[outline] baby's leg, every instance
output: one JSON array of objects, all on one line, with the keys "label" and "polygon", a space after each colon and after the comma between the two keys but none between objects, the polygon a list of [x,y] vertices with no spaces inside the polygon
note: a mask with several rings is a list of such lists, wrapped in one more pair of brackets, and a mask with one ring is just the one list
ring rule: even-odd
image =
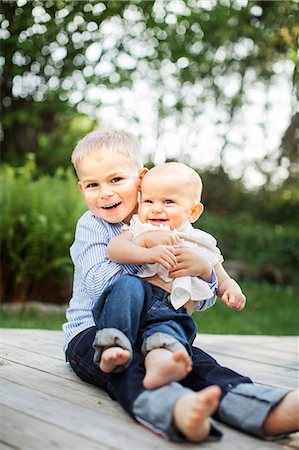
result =
[{"label": "baby's leg", "polygon": [[176,401],[174,409],[174,422],[177,428],[189,441],[198,443],[201,442],[209,435],[211,427],[209,418],[217,408],[221,394],[221,389],[217,386],[210,386],[198,392],[191,392],[183,395]]},{"label": "baby's leg", "polygon": [[145,388],[150,389],[154,389],[174,381],[178,381],[184,378],[192,369],[192,361],[186,350],[180,350],[173,352],[164,348],[158,348],[150,351],[145,358],[145,364],[146,374],[143,383]]},{"label": "baby's leg", "polygon": [[129,359],[131,355],[131,353],[127,350],[126,350],[121,347],[109,347],[105,349],[104,349],[101,355],[101,358],[99,364],[100,369],[105,373],[110,373],[114,371],[118,366],[121,366],[126,363]]},{"label": "baby's leg", "polygon": [[263,430],[266,435],[275,435],[294,432],[299,431],[299,391],[291,391],[286,395],[280,403],[275,407],[272,410],[265,421],[263,426]]}]

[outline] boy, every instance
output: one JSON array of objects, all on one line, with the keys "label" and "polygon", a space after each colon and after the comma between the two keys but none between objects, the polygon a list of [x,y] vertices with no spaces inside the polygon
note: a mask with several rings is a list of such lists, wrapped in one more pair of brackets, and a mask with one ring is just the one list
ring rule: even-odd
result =
[{"label": "boy", "polygon": [[[208,298],[214,299],[214,295],[207,282],[196,277],[169,278],[169,269],[174,268],[176,261],[168,246],[158,245],[148,248],[148,233],[164,230],[174,242],[182,242],[182,246],[197,247],[202,257],[208,259],[214,270],[219,284],[218,294],[227,305],[238,310],[243,309],[246,301],[240,287],[227,273],[221,264],[223,259],[213,237],[203,231],[193,229],[191,224],[199,218],[203,210],[203,206],[201,202],[202,184],[200,177],[194,170],[183,164],[172,162],[155,167],[145,174],[141,182],[141,192],[138,213],[131,218],[130,226],[124,225],[122,234],[112,239],[108,245],[108,256],[114,261],[122,263],[144,264],[153,262],[139,276],[147,280],[142,285],[134,287],[134,291],[143,289],[148,310],[142,323],[142,352],[145,356],[146,375],[144,381],[145,388],[152,389],[182,379],[191,371],[191,361],[189,355],[192,351],[191,347],[195,334],[190,333],[192,318],[187,319],[183,307],[190,314],[196,309],[200,310],[205,304]],[[106,334],[101,317],[105,310],[105,305],[104,309],[95,307],[95,322],[100,330],[96,335],[95,346],[100,353],[96,353],[96,362],[101,356],[100,367],[103,371],[110,372],[115,369],[120,355],[125,356],[121,347],[112,347],[101,352],[103,338]],[[159,301],[151,301],[147,295],[149,290],[144,284],[149,282],[161,289]],[[105,302],[110,301],[117,305],[119,294],[112,289],[107,296],[104,292]],[[118,316],[110,313],[111,319],[109,326],[113,329],[113,317]],[[127,345],[126,350],[128,360],[130,358]],[[120,358],[120,364],[123,368],[124,360]],[[170,300],[165,292],[171,292]],[[131,328],[126,325],[125,330]],[[122,287],[118,285],[117,291]],[[122,286],[127,291],[128,287]],[[115,294],[115,298],[109,298]]]},{"label": "boy", "polygon": [[[114,261],[121,263],[145,264],[154,261],[139,276],[163,290],[161,298],[166,298],[166,302],[155,302],[146,301],[149,310],[146,315],[149,326],[143,319],[142,342],[142,352],[145,356],[146,375],[144,381],[144,387],[151,389],[184,378],[191,369],[190,357],[192,340],[195,336],[188,333],[190,326],[183,313],[182,306],[190,314],[196,309],[200,310],[209,298],[214,299],[214,295],[207,282],[196,277],[180,277],[175,279],[169,278],[169,269],[174,268],[176,262],[168,246],[158,245],[148,248],[148,232],[162,230],[176,241],[182,241],[181,246],[197,247],[202,257],[208,259],[214,269],[219,285],[218,294],[227,305],[238,310],[244,309],[246,299],[238,284],[227,274],[222,265],[223,259],[213,237],[203,231],[193,229],[191,224],[198,220],[203,210],[203,206],[201,202],[202,184],[200,177],[194,170],[184,164],[172,162],[155,167],[145,174],[141,182],[141,191],[138,214],[132,217],[129,228],[126,224],[120,236],[113,238],[108,245],[108,256]],[[100,364],[101,369],[108,372],[114,370],[117,360],[117,355],[123,354],[122,347],[113,347],[104,351]],[[100,350],[102,337],[105,331],[101,329],[97,335],[95,344]],[[95,323],[101,323],[100,317],[95,313]],[[170,299],[164,293],[171,292]],[[111,300],[119,304],[118,298]],[[175,314],[174,310],[178,310],[179,314]],[[114,324],[111,320],[110,327]]]},{"label": "boy", "polygon": [[[297,428],[296,416],[298,401],[295,393],[268,388],[268,392],[255,392],[259,388],[252,384],[251,380],[217,364],[214,359],[199,349],[193,348],[193,370],[184,380],[184,384],[174,383],[152,390],[145,390],[143,386],[144,370],[144,359],[134,349],[132,361],[127,370],[118,374],[102,372],[93,362],[94,352],[92,345],[96,332],[92,311],[93,306],[106,287],[126,273],[139,273],[139,267],[131,265],[122,266],[107,259],[106,248],[111,238],[119,233],[124,222],[128,223],[136,209],[139,180],[144,173],[141,161],[139,142],[129,133],[113,131],[104,133],[98,132],[91,133],[79,142],[72,155],[72,160],[79,178],[79,187],[85,197],[89,210],[78,221],[74,245],[70,248],[75,267],[73,294],[67,313],[68,322],[64,324],[66,358],[77,375],[83,380],[102,388],[114,399],[136,420],[158,433],[173,440],[200,442],[209,436],[219,437],[221,433],[214,427],[210,419],[211,414],[217,409],[217,417],[224,422],[260,436],[292,432]],[[196,272],[186,269],[186,254],[186,250],[176,253],[177,265],[181,265],[188,275],[197,275],[209,281],[211,273],[207,273],[205,263]],[[258,419],[253,413],[248,414],[248,407],[253,411],[260,410]],[[137,304],[138,315],[144,306]],[[250,425],[244,418],[244,414],[251,419]],[[197,256],[193,262],[199,266]],[[178,277],[182,274],[178,269]],[[174,270],[172,276],[177,276]]]}]

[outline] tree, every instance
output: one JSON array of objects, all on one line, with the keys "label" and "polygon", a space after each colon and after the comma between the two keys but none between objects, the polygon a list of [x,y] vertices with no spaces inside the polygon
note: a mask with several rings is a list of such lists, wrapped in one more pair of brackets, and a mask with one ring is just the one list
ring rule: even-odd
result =
[{"label": "tree", "polygon": [[[2,64],[3,70],[1,84],[3,127],[3,158],[9,160],[22,159],[24,152],[33,151],[38,153],[40,133],[51,133],[66,114],[71,114],[75,109],[92,114],[102,103],[101,96],[93,95],[97,88],[105,86],[111,89],[131,85],[140,77],[147,80],[155,93],[158,122],[162,122],[169,115],[177,116],[178,120],[184,115],[191,118],[203,114],[208,101],[220,105],[223,111],[223,118],[218,128],[223,143],[219,164],[223,163],[229,136],[223,129],[224,122],[228,127],[243,103],[248,86],[260,80],[269,85],[275,77],[275,63],[283,59],[292,60],[294,67],[293,83],[296,84],[296,40],[298,36],[298,26],[296,21],[297,1],[251,1],[247,3],[227,0],[145,1],[109,1],[105,2],[64,0],[21,0],[13,1],[3,0],[1,4]],[[232,88],[227,90],[228,80],[234,80]]]}]

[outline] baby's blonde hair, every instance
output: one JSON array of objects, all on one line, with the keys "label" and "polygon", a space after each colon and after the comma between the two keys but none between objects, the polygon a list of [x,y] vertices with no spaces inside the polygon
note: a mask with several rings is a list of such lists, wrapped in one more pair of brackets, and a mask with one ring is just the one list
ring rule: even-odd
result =
[{"label": "baby's blonde hair", "polygon": [[139,140],[131,133],[120,130],[95,130],[87,135],[78,142],[72,154],[71,159],[76,171],[78,171],[78,167],[81,161],[87,156],[100,157],[110,151],[121,154],[130,158],[132,165],[138,169],[142,169],[143,165],[141,151],[141,146]]}]

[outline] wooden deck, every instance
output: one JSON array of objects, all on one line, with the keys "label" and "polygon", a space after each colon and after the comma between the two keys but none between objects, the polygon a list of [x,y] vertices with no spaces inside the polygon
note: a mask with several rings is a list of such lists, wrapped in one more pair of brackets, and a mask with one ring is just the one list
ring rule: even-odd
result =
[{"label": "wooden deck", "polygon": [[[62,332],[38,330],[1,329],[3,363],[1,367],[1,430],[0,434],[1,450],[15,449],[26,450],[38,449],[43,450],[59,449],[70,450],[123,450],[187,449],[198,448],[205,450],[290,450],[299,447],[299,433],[293,434],[290,438],[283,441],[265,442],[219,424],[224,433],[221,441],[217,443],[204,443],[200,445],[184,444],[177,444],[163,440],[130,419],[105,393],[94,387],[81,382],[64,362]],[[210,353],[221,363],[252,377],[257,382],[278,386],[298,388],[298,339],[294,337],[199,335],[196,343]]]}]

